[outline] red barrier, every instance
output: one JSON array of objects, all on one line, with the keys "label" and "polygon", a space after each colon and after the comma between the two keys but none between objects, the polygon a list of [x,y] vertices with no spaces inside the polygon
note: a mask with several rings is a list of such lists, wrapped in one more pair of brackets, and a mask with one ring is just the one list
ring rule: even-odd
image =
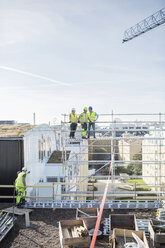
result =
[{"label": "red barrier", "polygon": [[108,180],[107,183],[105,187],[104,194],[102,199],[102,203],[101,204],[99,213],[97,219],[94,232],[92,240],[90,246],[90,248],[94,248],[95,247],[95,243],[96,241],[97,235],[99,228],[101,220],[104,207],[105,202],[108,189],[108,186],[110,181],[110,177],[111,171],[113,166],[114,154],[113,154],[110,165],[109,170]]}]

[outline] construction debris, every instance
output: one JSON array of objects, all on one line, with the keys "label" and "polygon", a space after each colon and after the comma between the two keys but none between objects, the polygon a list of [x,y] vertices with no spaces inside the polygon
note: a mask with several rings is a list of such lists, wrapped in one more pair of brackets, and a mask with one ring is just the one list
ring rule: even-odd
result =
[{"label": "construction debris", "polygon": [[89,247],[89,240],[90,242],[89,234],[88,230],[84,221],[82,220],[65,220],[59,222],[59,232],[61,248],[65,248],[66,246]]}]

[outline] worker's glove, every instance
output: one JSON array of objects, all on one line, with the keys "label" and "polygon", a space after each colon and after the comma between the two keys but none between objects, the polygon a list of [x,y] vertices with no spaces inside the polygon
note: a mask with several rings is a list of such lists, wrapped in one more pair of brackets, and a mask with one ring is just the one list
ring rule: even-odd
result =
[{"label": "worker's glove", "polygon": [[71,123],[71,121],[68,122]]},{"label": "worker's glove", "polygon": [[79,123],[80,123],[79,119],[78,122]]}]

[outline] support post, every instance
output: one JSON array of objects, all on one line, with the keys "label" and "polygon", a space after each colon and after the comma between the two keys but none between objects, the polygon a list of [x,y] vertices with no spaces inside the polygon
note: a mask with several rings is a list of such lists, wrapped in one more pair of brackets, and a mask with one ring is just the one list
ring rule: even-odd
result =
[{"label": "support post", "polygon": [[135,181],[134,190],[134,197],[136,201],[136,183]]},{"label": "support post", "polygon": [[54,182],[53,184],[53,202],[54,200]]},{"label": "support post", "polygon": [[25,223],[26,227],[30,227],[30,223],[29,212],[25,212]]}]

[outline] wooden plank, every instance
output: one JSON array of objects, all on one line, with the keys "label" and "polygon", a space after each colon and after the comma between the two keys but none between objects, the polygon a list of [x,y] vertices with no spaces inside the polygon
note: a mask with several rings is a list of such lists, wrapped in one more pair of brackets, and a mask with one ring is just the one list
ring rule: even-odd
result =
[{"label": "wooden plank", "polygon": [[63,231],[63,237],[66,238],[70,238],[71,237],[69,232],[68,229],[69,228],[63,228],[62,233]]},{"label": "wooden plank", "polygon": [[80,212],[83,216],[90,217],[90,215],[79,209],[77,209],[78,212],[78,216]]},{"label": "wooden plank", "polygon": [[59,230],[60,244],[61,248],[64,248],[64,242],[62,230],[61,224],[59,221]]},{"label": "wooden plank", "polygon": [[95,228],[97,217],[89,217],[91,218],[80,217],[84,222],[85,223],[88,230]]},{"label": "wooden plank", "polygon": [[152,224],[157,225],[155,224],[159,224],[161,223],[157,220],[150,220],[149,223],[149,231],[151,239],[155,246],[156,246],[157,243],[157,247],[160,243],[160,245],[163,244],[164,244],[165,247],[165,230],[164,233],[157,233],[155,232],[153,226],[152,228]]},{"label": "wooden plank", "polygon": [[61,226],[62,228],[65,227],[79,226],[83,225],[83,221],[81,220],[64,220],[62,221],[61,222]]},{"label": "wooden plank", "polygon": [[74,228],[71,228],[72,237],[75,238],[79,237],[76,227],[72,227]]},{"label": "wooden plank", "polygon": [[[23,215],[27,213],[29,213],[33,211],[32,209],[27,209],[14,207],[14,214],[17,215]],[[13,207],[8,208],[2,210],[2,211],[10,213],[13,213]]]},{"label": "wooden plank", "polygon": [[[51,188],[54,186],[48,185],[50,186],[46,185],[27,185],[26,188]],[[109,183],[109,186],[134,186],[134,183]],[[54,185],[78,185],[81,183],[67,182],[54,182]],[[105,182],[99,182],[95,183],[85,183],[89,185],[89,186],[93,186],[93,184],[96,186],[104,185],[107,183]],[[0,185],[0,188],[12,188],[15,186],[13,185]],[[137,188],[146,187],[146,184],[139,184],[135,187]],[[161,187],[162,189],[165,188],[165,185],[156,185],[156,187]],[[155,188],[155,185],[147,185],[147,187],[154,188]]]},{"label": "wooden plank", "polygon": [[[76,215],[76,219],[82,219],[86,225],[87,229],[90,230],[88,229],[93,229],[95,226],[98,214],[98,208],[79,208],[78,210],[77,208]],[[88,215],[89,217],[81,215],[82,212]]]}]

